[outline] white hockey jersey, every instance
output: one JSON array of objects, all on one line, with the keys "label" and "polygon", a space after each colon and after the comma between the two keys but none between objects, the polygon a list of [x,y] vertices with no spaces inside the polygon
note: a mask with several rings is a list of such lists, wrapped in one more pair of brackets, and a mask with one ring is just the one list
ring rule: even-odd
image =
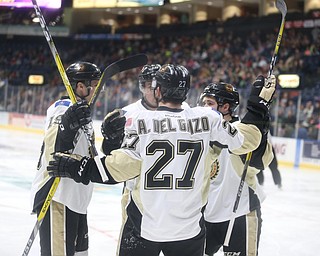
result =
[{"label": "white hockey jersey", "polygon": [[138,176],[137,183],[132,192],[132,198],[135,206],[127,209],[128,217],[135,221],[135,226],[143,238],[153,241],[164,242],[183,240],[195,237],[200,231],[200,221],[202,217],[202,210],[207,202],[209,187],[210,166],[212,162],[209,141],[216,141],[224,145],[228,145],[229,150],[237,154],[243,154],[253,150],[257,147],[261,139],[261,132],[253,125],[248,125],[240,123],[235,126],[223,120],[220,114],[208,108],[199,107],[180,110],[161,107],[156,111],[141,111],[137,114],[127,117],[126,128],[126,135],[122,149],[112,151],[112,154],[105,158],[105,163],[110,174],[118,183]]},{"label": "white hockey jersey", "polygon": [[[242,173],[245,165],[241,162],[233,162],[234,156],[231,156],[227,149],[222,149],[218,159],[212,163],[212,169],[215,169],[216,173],[211,177],[208,201],[204,213],[205,220],[212,223],[224,222],[230,220],[238,190]],[[249,188],[248,183],[245,182],[242,190],[240,199],[236,213],[236,217],[242,216],[247,214],[258,207],[264,200],[266,196],[261,187],[257,182],[254,182],[253,186]],[[248,167],[247,179],[251,178],[252,180],[256,181],[255,175],[259,171],[252,167]],[[255,177],[250,177],[249,175],[253,175]]]},{"label": "white hockey jersey", "polygon": [[[143,105],[142,100],[142,99],[139,100],[122,108],[123,111],[124,109],[124,117],[125,115],[128,119],[128,116],[133,116],[140,112],[140,111],[144,111],[148,109]],[[132,190],[135,185],[136,184],[135,179],[130,180],[126,181],[126,188],[130,190]],[[185,101],[184,103],[183,101],[182,106],[183,109],[190,108],[190,107]]]},{"label": "white hockey jersey", "polygon": [[[31,193],[31,202],[33,210],[41,204],[44,196],[48,194],[48,190],[51,187],[45,186],[50,179],[52,179],[48,174],[46,169],[49,161],[52,159],[51,153],[53,153],[55,148],[55,143],[58,130],[58,125],[62,114],[64,114],[68,107],[72,105],[70,99],[61,99],[52,104],[48,109],[46,119],[44,144],[38,165],[38,169],[32,184]],[[93,190],[93,186],[92,182],[87,185],[75,182],[74,180],[67,178],[62,178],[54,195],[53,200],[63,204],[73,211],[82,214],[86,214],[87,208],[91,199]],[[82,130],[79,130],[75,138],[74,143],[75,147],[72,153],[84,156],[90,156],[89,151],[89,145],[86,136]],[[92,124],[88,124],[87,127],[89,131],[89,134],[93,135],[93,129]]]}]

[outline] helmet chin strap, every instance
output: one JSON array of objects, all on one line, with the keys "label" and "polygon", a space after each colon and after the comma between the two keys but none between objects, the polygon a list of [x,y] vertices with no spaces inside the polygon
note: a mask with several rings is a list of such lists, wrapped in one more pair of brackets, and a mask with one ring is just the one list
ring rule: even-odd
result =
[{"label": "helmet chin strap", "polygon": [[86,100],[84,99],[90,95],[90,90],[91,92],[92,87],[86,87],[87,89],[87,94],[83,96],[81,96],[77,93],[75,91],[75,95],[81,99],[82,100]]},{"label": "helmet chin strap", "polygon": [[218,109],[217,109],[219,112],[220,113],[223,115],[224,118],[226,115],[230,115],[231,117],[231,111],[229,110],[228,109],[227,113],[224,113],[219,110],[219,108],[223,106],[223,104],[218,104]]},{"label": "helmet chin strap", "polygon": [[[160,101],[161,102],[163,97],[157,97],[156,94],[156,88],[158,87],[156,87],[153,92],[154,96],[155,100],[156,99],[158,105]],[[161,94],[161,96],[162,96],[162,95]]]},{"label": "helmet chin strap", "polygon": [[84,84],[87,90],[87,94],[83,96],[81,96],[76,92],[78,91],[74,90],[75,95],[80,98],[80,99],[85,100],[85,98],[89,96],[92,89],[91,82],[92,81],[83,81],[82,83]]}]

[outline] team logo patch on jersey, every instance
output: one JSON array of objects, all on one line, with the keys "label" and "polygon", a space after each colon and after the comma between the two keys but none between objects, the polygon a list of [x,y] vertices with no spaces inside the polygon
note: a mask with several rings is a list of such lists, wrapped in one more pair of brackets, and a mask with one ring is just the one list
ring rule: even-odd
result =
[{"label": "team logo patch on jersey", "polygon": [[210,179],[213,180],[217,177],[217,176],[220,170],[220,165],[218,159],[217,159],[211,164]]}]

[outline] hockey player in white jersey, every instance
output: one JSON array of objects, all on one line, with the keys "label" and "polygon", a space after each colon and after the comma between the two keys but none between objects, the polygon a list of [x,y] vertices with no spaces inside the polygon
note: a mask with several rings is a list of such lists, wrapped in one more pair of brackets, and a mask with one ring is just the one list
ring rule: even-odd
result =
[{"label": "hockey player in white jersey", "polygon": [[124,130],[125,118],[122,114],[126,115],[130,115],[134,113],[146,110],[154,110],[158,107],[158,103],[154,95],[154,89],[152,86],[152,81],[157,71],[161,68],[161,64],[148,64],[144,65],[139,75],[139,88],[142,95],[141,99],[129,105],[122,108],[123,111],[117,110],[111,112],[105,117],[103,122],[101,126],[101,131],[104,138],[102,144],[102,150],[105,155],[109,155],[112,150],[119,148],[122,142],[124,134]]},{"label": "hockey player in white jersey", "polygon": [[[205,228],[203,217],[203,210],[207,202],[209,187],[210,166],[213,159],[212,149],[208,141],[215,141],[220,144],[227,146],[231,152],[238,155],[247,153],[258,148],[262,137],[261,130],[265,127],[266,123],[254,109],[259,108],[265,110],[265,104],[270,101],[275,90],[274,86],[253,87],[248,105],[249,111],[240,123],[233,125],[224,120],[220,114],[208,108],[201,107],[182,109],[181,106],[190,87],[190,74],[184,66],[166,64],[155,75],[155,94],[160,103],[156,111],[142,111],[126,118],[126,134],[122,148],[112,151],[112,154],[102,158],[106,173],[109,178],[109,183],[120,182],[137,177],[138,181],[131,192],[131,201],[127,208],[128,218],[122,233],[119,256],[158,256],[162,251],[165,256],[204,256]],[[97,182],[102,182],[97,167],[92,158],[84,157],[80,160],[76,155],[56,153],[47,168],[51,176],[69,177],[80,183]]]},{"label": "hockey player in white jersey", "polygon": [[[109,113],[105,118],[101,126],[101,131],[104,138],[102,144],[102,150],[105,155],[109,155],[112,150],[120,148],[123,138],[124,134],[125,116],[130,116],[145,110],[155,110],[158,106],[158,101],[155,96],[154,91],[155,87],[152,83],[157,71],[161,68],[161,64],[148,64],[144,65],[138,77],[139,83],[139,89],[142,95],[141,99],[129,105],[122,108],[122,110],[117,109]],[[122,212],[123,222],[127,217],[126,212],[126,208],[130,199],[130,192],[135,184],[136,179],[132,179],[125,182],[125,184],[123,192],[121,206],[122,204]],[[183,108],[187,108],[190,106],[185,102],[183,102]]]},{"label": "hockey player in white jersey", "polygon": [[[141,99],[121,109],[117,109],[109,113],[106,116],[101,126],[101,131],[103,135],[102,150],[105,155],[109,155],[112,150],[120,148],[124,135],[125,120],[125,116],[132,115],[141,111],[148,110],[156,110],[158,104],[157,100],[154,95],[154,89],[156,89],[152,87],[152,81],[155,76],[156,72],[161,68],[161,64],[148,64],[144,65],[138,77],[139,83],[139,89],[142,95]],[[133,179],[125,182],[121,203],[122,209],[122,217],[124,222],[127,217],[126,212],[126,208],[130,199],[130,193],[135,183],[135,179]]]},{"label": "hockey player in white jersey", "polygon": [[[224,243],[230,218],[233,208],[244,166],[238,157],[230,154],[227,148],[222,148],[218,159],[212,163],[211,170],[208,203],[204,212],[204,216],[206,227],[206,240],[205,255],[211,256],[219,250]],[[223,251],[228,255],[250,256],[254,256],[258,255],[258,248],[262,221],[261,218],[260,203],[265,199],[265,195],[254,177],[259,170],[253,167],[249,166],[247,174],[247,181],[244,185],[238,206],[235,222],[228,247],[223,247]],[[218,111],[223,115],[224,119],[230,122],[236,122],[240,119],[235,115],[235,111],[239,104],[239,94],[237,90],[233,85],[222,82],[212,83],[205,87],[203,92],[200,97],[200,105],[211,108]],[[264,149],[261,156],[255,153],[251,163],[259,166],[262,164],[267,166],[272,157],[271,146],[270,144],[263,145],[265,141],[259,146]]]},{"label": "hockey player in white jersey", "polygon": [[[90,99],[101,75],[100,69],[94,64],[88,62],[78,61],[67,68],[66,73],[78,101],[76,104],[72,105],[71,100],[66,96],[53,103],[47,110],[45,129],[45,134],[37,170],[32,186],[31,191],[32,204],[33,212],[39,214],[54,179],[48,175],[47,168],[48,163],[54,152],[67,152],[77,154],[83,156],[90,156],[89,145],[86,137],[89,136],[92,144],[93,142],[93,129],[90,114],[90,108],[87,103]],[[88,239],[87,208],[92,196],[93,188],[93,184],[89,182],[85,184],[77,183],[70,179],[62,178],[55,193],[50,206],[39,229],[40,239],[41,256],[54,256],[59,255],[63,256],[80,255],[87,255],[88,251]],[[87,136],[81,128],[85,124]]]}]

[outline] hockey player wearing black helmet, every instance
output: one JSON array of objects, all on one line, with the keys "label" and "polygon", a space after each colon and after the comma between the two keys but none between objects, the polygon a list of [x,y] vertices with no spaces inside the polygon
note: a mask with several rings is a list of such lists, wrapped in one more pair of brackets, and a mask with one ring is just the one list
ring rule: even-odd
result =
[{"label": "hockey player wearing black helmet", "polygon": [[166,64],[157,72],[155,76],[155,80],[153,81],[155,89],[155,98],[160,102],[169,102],[175,105],[181,105],[183,101],[185,101],[187,97],[187,94],[190,88],[190,80],[191,80],[189,72],[184,66],[178,65]]},{"label": "hockey player wearing black helmet", "polygon": [[[208,202],[204,211],[204,217],[206,229],[206,238],[205,255],[212,256],[222,247],[225,255],[258,255],[259,241],[262,223],[261,214],[261,202],[265,199],[265,195],[261,187],[256,181],[255,176],[259,169],[249,166],[248,168],[246,181],[243,185],[241,199],[239,202],[236,216],[230,241],[228,246],[223,246],[235,199],[244,167],[240,157],[231,154],[227,148],[221,148],[217,150],[217,145],[211,144],[215,152],[220,152],[218,158],[212,162],[211,166]],[[239,94],[236,88],[232,84],[221,82],[208,84],[204,89],[200,97],[200,106],[209,107],[223,115],[224,120],[231,122],[236,122],[240,119],[234,114],[239,104]],[[267,136],[263,135],[258,150],[253,152],[252,162],[259,162],[267,166],[272,157],[271,144],[265,140]]]},{"label": "hockey player wearing black helmet", "polygon": [[[125,135],[121,148],[113,150],[111,154],[101,158],[110,182],[122,182],[135,178],[135,182],[132,187],[126,210],[127,217],[121,230],[121,234],[118,256],[158,256],[161,252],[166,256],[174,255],[195,256],[204,256],[205,228],[203,218],[203,211],[208,199],[210,168],[214,156],[211,152],[210,141],[222,144],[231,152],[236,155],[242,155],[254,150],[258,146],[262,136],[260,129],[249,121],[260,122],[260,114],[253,113],[246,119],[247,123],[238,123],[234,125],[224,120],[220,114],[208,108],[200,107],[182,109],[182,103],[186,98],[190,85],[190,76],[188,70],[183,66],[168,64],[162,66],[155,76],[155,96],[159,101],[159,106],[156,111],[144,110],[126,116]],[[79,158],[73,154],[55,154],[54,161],[51,161],[48,170],[51,176],[69,177],[80,183],[86,184],[90,181],[102,183],[101,177],[93,158]],[[251,96],[258,96],[259,100],[267,103],[272,98],[275,88],[274,84],[270,86],[255,87]]]},{"label": "hockey player wearing black helmet", "polygon": [[[81,98],[82,99],[84,99],[90,95],[90,94],[96,86],[101,76],[101,72],[99,68],[94,64],[89,62],[79,61],[72,64],[66,69],[66,73],[68,77],[70,83],[74,91],[75,95]],[[80,89],[80,91],[78,87],[82,88]],[[83,90],[86,89],[88,90]]]},{"label": "hockey player wearing black helmet", "polygon": [[152,82],[154,78],[157,71],[161,68],[161,64],[148,64],[144,66],[143,67],[138,77],[139,83],[139,88],[142,95],[141,103],[143,104],[146,109],[154,110],[158,107],[158,103],[154,97],[154,87],[152,87]]},{"label": "hockey player wearing black helmet", "polygon": [[[82,157],[90,157],[89,146],[87,136],[93,144],[93,132],[90,108],[87,103],[92,96],[101,74],[100,70],[95,64],[83,61],[79,61],[72,64],[66,69],[66,73],[78,101],[73,106],[71,100],[67,97],[62,97],[51,105],[47,111],[44,140],[38,165],[38,170],[34,179],[31,190],[33,206],[33,212],[39,214],[53,181],[49,176],[47,172],[47,166],[52,157],[52,154],[56,152],[64,152],[75,153]],[[88,239],[87,208],[91,199],[93,188],[93,184],[89,183],[85,185],[77,183],[70,179],[62,178],[52,200],[51,204],[39,229],[40,239],[41,255],[46,256],[55,256],[53,255],[70,256],[79,253],[82,255],[88,255]],[[78,129],[84,125],[85,129]]]},{"label": "hockey player wearing black helmet", "polygon": [[[146,110],[154,110],[158,107],[158,103],[154,96],[154,89],[152,86],[152,82],[154,78],[157,71],[161,68],[161,64],[148,64],[143,66],[138,76],[138,83],[141,94],[141,99],[124,107],[121,109],[117,109],[107,114],[102,123],[101,128],[101,132],[104,138],[102,144],[102,150],[105,155],[109,155],[112,150],[120,148],[124,135],[125,122],[126,122],[125,116],[131,115]],[[130,192],[135,183],[135,179],[132,179],[125,182],[121,201],[123,224],[127,218],[126,209],[127,205],[130,200]]]},{"label": "hockey player wearing black helmet", "polygon": [[[101,129],[102,133],[104,137],[102,145],[102,149],[105,154],[109,155],[112,150],[120,148],[124,135],[124,131],[125,117],[137,114],[142,111],[149,110],[155,111],[159,104],[158,100],[155,96],[155,90],[156,86],[155,79],[156,73],[160,70],[161,66],[160,64],[147,64],[142,68],[140,73],[138,77],[139,83],[139,88],[142,95],[141,99],[125,107],[121,110],[117,109],[109,113],[105,118],[102,124]],[[125,223],[127,216],[126,209],[130,200],[131,192],[137,182],[137,179],[132,179],[125,182],[121,203],[122,207],[122,211],[123,223]],[[183,102],[183,108],[189,108],[188,104],[185,102]]]},{"label": "hockey player wearing black helmet", "polygon": [[219,111],[223,115],[228,115],[233,116],[236,110],[239,105],[239,95],[238,91],[232,84],[221,82],[211,83],[205,87],[200,97],[200,105],[205,105],[213,108]]},{"label": "hockey player wearing black helmet", "polygon": [[154,78],[157,71],[161,68],[161,64],[148,64],[143,66],[138,77],[139,84],[139,88],[142,95],[141,99],[129,105],[122,108],[123,110],[117,109],[107,114],[102,123],[101,128],[101,132],[104,138],[102,145],[102,150],[107,156],[114,148],[119,148],[123,138],[124,134],[124,127],[125,119],[124,114],[129,114],[134,112],[138,112],[144,110],[154,110],[158,107],[158,103],[154,95],[154,87],[152,86],[152,82]]}]

